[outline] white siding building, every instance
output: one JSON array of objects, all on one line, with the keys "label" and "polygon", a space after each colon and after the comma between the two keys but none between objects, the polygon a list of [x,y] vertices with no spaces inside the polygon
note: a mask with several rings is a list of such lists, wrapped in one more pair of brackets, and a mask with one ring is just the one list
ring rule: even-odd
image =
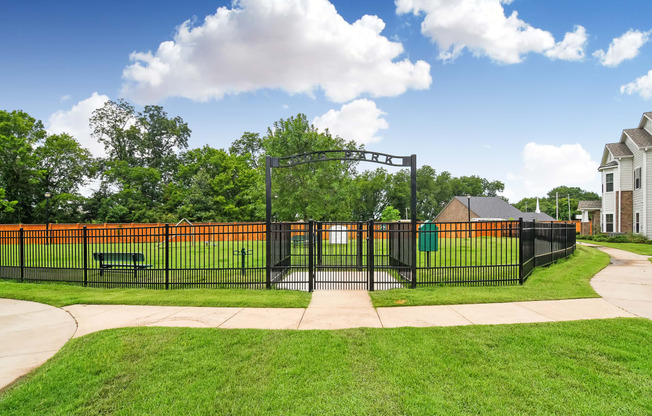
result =
[{"label": "white siding building", "polygon": [[619,142],[606,144],[599,169],[602,179],[602,195],[601,228],[602,232],[629,233],[639,233],[649,237],[652,236],[652,180],[647,180],[649,171],[652,176],[652,154],[649,154],[652,149],[652,112],[643,113],[638,129],[624,129]]}]

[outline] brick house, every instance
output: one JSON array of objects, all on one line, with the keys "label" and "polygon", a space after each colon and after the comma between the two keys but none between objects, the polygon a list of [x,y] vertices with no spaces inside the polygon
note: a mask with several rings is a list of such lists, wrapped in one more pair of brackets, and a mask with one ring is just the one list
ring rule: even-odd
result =
[{"label": "brick house", "polygon": [[609,233],[639,233],[646,236],[652,235],[652,209],[648,209],[652,202],[652,181],[647,181],[648,174],[652,175],[652,155],[648,156],[648,151],[652,149],[652,112],[645,112],[642,117],[637,128],[623,130],[619,143],[609,143],[605,145],[599,171],[601,175],[602,189],[601,231]]},{"label": "brick house", "polygon": [[522,217],[525,221],[553,221],[555,219],[544,213],[528,212],[523,212],[514,207],[499,197],[477,197],[455,196],[435,218],[435,222],[464,222],[468,221],[470,216],[471,221],[494,220],[517,220]]},{"label": "brick house", "polygon": [[578,210],[582,212],[580,235],[590,235],[594,234],[594,231],[600,231],[600,225],[602,204],[601,200],[578,201]]}]

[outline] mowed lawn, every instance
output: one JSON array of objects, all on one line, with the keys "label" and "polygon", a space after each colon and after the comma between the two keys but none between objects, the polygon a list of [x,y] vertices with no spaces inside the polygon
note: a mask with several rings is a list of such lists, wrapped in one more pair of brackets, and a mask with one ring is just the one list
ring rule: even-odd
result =
[{"label": "mowed lawn", "polygon": [[599,297],[589,283],[591,278],[610,263],[610,256],[596,249],[578,246],[574,255],[567,259],[563,259],[548,267],[542,267],[536,268],[523,285],[491,286],[453,286],[435,285],[410,289],[396,289],[384,291],[376,291],[370,293],[374,306],[379,307],[456,304],[506,302],[540,300],[567,299]]},{"label": "mowed lawn", "polygon": [[[579,246],[574,256],[551,266],[536,269],[523,286],[515,285],[465,287],[436,285],[411,289],[400,289],[370,292],[374,306],[403,306],[478,303],[598,297],[589,284],[590,279],[609,263],[609,256],[597,250]],[[309,293],[285,290],[217,289],[180,289],[170,290],[106,288],[94,288],[52,283],[20,283],[13,281],[0,281],[0,297],[33,301],[59,306],[74,304],[126,304],[192,306],[274,307],[307,307],[312,297]]]},{"label": "mowed lawn", "polygon": [[[245,268],[265,268],[266,241],[248,240],[249,241],[189,242],[173,242],[169,244],[169,268],[174,269],[212,268],[217,269],[240,269],[242,265],[242,250],[246,250],[245,261]],[[472,238],[438,238],[438,251],[430,253],[419,251],[417,257],[417,267],[440,266],[511,264],[518,264],[518,238],[488,237],[476,237]],[[82,244],[25,244],[25,266],[30,267],[46,267],[83,269],[84,265]],[[89,244],[87,248],[88,257],[87,261],[89,269],[99,269],[99,262],[93,259],[93,253],[143,253],[146,263],[154,269],[166,269],[166,249],[164,244],[156,243],[127,241],[123,243],[101,244]],[[346,244],[331,244],[325,240],[321,246],[326,264],[340,265],[345,264],[356,265],[358,253],[362,253],[362,264],[366,266],[368,249],[366,239],[359,244],[356,239],[349,239]],[[18,244],[0,244],[0,266],[20,267],[20,249]],[[308,243],[291,244],[293,265],[307,264]],[[389,244],[387,239],[376,239],[374,243],[374,254],[380,258],[389,256]]]},{"label": "mowed lawn", "polygon": [[103,331],[72,340],[50,361],[0,395],[0,415],[85,415],[92,414],[151,415],[475,415],[483,414],[522,415],[652,415],[652,322],[644,319],[614,319],[556,323],[438,328],[363,329],[336,331],[276,331],[164,328],[132,328]]},{"label": "mowed lawn", "polygon": [[596,245],[618,249],[631,252],[637,254],[648,256],[652,256],[652,244],[632,243],[621,243],[601,242],[590,240],[577,240],[589,244]]},{"label": "mowed lawn", "polygon": [[308,306],[312,295],[306,292],[283,290],[223,289],[185,289],[173,290],[105,288],[87,288],[75,285],[55,283],[21,283],[14,281],[0,281],[0,298],[6,298],[38,302],[58,307],[76,304],[152,305],[175,306],[236,307],[275,308],[304,308]]}]

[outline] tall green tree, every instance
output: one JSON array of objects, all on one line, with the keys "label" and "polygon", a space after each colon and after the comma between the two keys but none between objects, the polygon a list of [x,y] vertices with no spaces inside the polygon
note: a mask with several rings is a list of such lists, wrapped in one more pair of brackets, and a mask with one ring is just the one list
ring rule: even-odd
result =
[{"label": "tall green tree", "polygon": [[241,156],[248,156],[250,165],[256,169],[262,165],[264,165],[264,161],[260,162],[264,154],[263,140],[258,133],[246,132],[239,138],[235,140],[229,148],[229,152]]},{"label": "tall green tree", "polygon": [[386,170],[381,168],[371,171],[364,171],[355,177],[353,181],[352,191],[350,195],[353,200],[351,204],[352,210],[352,220],[365,221],[371,219],[379,219],[384,209],[387,205],[387,194],[388,180],[390,176]]},{"label": "tall green tree", "polygon": [[121,99],[116,102],[109,101],[93,113],[90,122],[93,137],[104,144],[107,157],[98,164],[102,183],[96,197],[92,198],[87,207],[101,221],[133,222],[138,221],[156,221],[169,218],[163,198],[167,189],[172,187],[172,179],[178,169],[179,159],[177,153],[187,148],[191,132],[187,124],[179,117],[170,118],[161,106],[145,106],[143,111],[139,112],[129,103]]},{"label": "tall green tree", "polygon": [[178,197],[181,197],[176,208],[180,218],[184,217],[192,221],[257,221],[264,219],[264,205],[261,173],[249,165],[250,159],[248,155],[238,155],[228,153],[221,149],[215,149],[207,146],[197,149],[192,149],[182,155],[182,163],[177,175],[177,181],[179,188]]},{"label": "tall green tree", "polygon": [[[48,192],[52,195],[50,199],[49,220],[53,222],[80,222],[83,218],[82,209],[85,199],[80,194],[80,188],[85,185],[93,174],[94,168],[93,159],[90,152],[79,144],[72,136],[65,134],[47,136],[42,144],[35,151],[35,156],[37,160],[37,167],[40,180],[39,189],[39,195]],[[42,222],[46,220],[45,201],[37,202],[38,212],[37,221]]]},{"label": "tall green tree", "polygon": [[44,197],[35,191],[39,184],[39,177],[37,167],[37,158],[34,152],[35,147],[45,138],[46,133],[41,122],[22,111],[0,111],[0,164],[0,188],[4,189],[6,194],[3,199],[11,202],[12,210],[5,210],[0,216],[1,222],[16,223],[22,222],[27,223],[33,222],[34,216],[34,206]]},{"label": "tall green tree", "polygon": [[[287,221],[312,219],[319,220],[348,220],[352,218],[351,196],[353,179],[356,173],[355,162],[345,161],[331,161],[310,163],[291,167],[274,169],[273,174],[273,206],[274,214],[278,219]],[[323,150],[361,150],[353,141],[346,141],[339,137],[333,137],[328,131],[320,132],[309,122],[304,114],[298,114],[297,116],[279,120],[270,128],[262,141],[266,156],[280,157]]]},{"label": "tall green tree", "polygon": [[163,181],[168,182],[175,172],[178,164],[177,152],[188,147],[188,142],[191,132],[186,122],[180,117],[169,118],[162,106],[145,106],[144,111],[139,114],[137,126],[141,133],[140,137],[139,156],[144,166],[158,170],[161,174]]},{"label": "tall green tree", "polygon": [[8,201],[6,198],[6,193],[4,189],[0,188],[0,214],[5,213],[10,213],[14,211],[14,207],[17,203],[17,201]]}]

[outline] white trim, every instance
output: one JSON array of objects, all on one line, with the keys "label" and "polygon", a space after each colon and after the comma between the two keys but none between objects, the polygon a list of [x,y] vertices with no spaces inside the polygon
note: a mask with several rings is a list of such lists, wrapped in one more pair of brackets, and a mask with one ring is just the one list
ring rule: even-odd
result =
[{"label": "white trim", "polygon": [[648,236],[647,229],[647,175],[647,151],[644,150],[643,159],[644,159],[641,182],[642,187],[643,191],[643,208],[642,206],[643,214],[643,231],[644,229],[643,235]]},{"label": "white trim", "polygon": [[622,177],[621,173],[620,164],[618,167],[618,185],[617,202],[616,200],[617,205],[618,219],[617,217],[618,226],[617,228],[619,233],[622,232],[622,185],[621,181]]}]

